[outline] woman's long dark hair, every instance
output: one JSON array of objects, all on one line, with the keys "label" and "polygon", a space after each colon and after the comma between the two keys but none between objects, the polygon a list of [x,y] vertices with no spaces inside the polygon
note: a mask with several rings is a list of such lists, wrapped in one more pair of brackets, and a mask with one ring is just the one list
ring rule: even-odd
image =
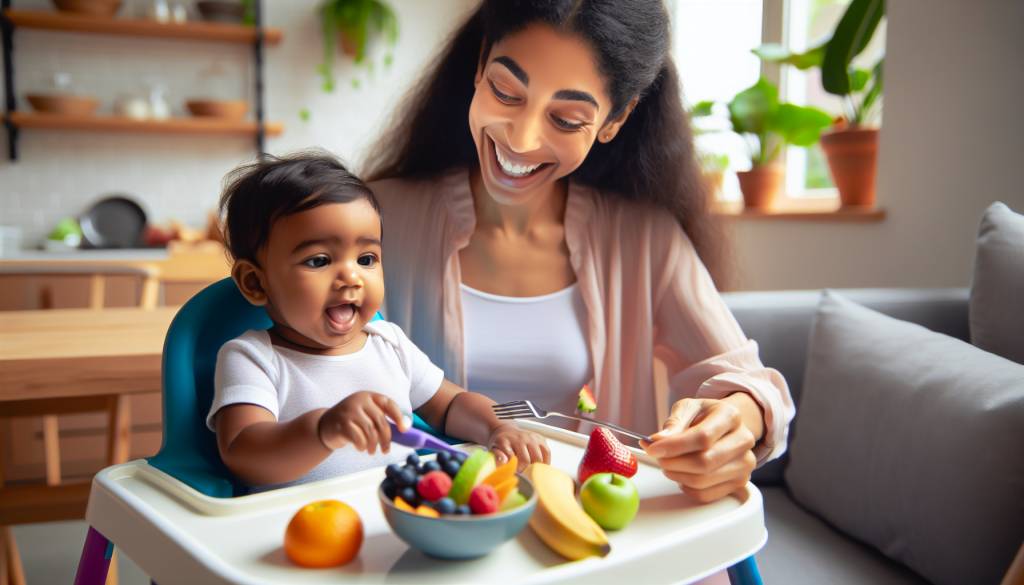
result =
[{"label": "woman's long dark hair", "polygon": [[678,78],[670,53],[669,20],[663,0],[486,0],[459,28],[416,87],[407,96],[391,126],[371,150],[365,175],[370,180],[389,178],[419,179],[436,177],[451,170],[480,164],[467,121],[477,69],[497,41],[536,22],[582,36],[597,54],[599,70],[608,81],[607,91],[614,105],[609,118],[617,116],[635,95],[640,100],[615,139],[608,143],[595,142],[582,165],[571,174],[571,180],[597,189],[601,193],[653,204],[673,213],[721,289],[726,275],[721,263],[725,241],[708,211],[708,191],[697,162],[690,124],[683,107]]}]

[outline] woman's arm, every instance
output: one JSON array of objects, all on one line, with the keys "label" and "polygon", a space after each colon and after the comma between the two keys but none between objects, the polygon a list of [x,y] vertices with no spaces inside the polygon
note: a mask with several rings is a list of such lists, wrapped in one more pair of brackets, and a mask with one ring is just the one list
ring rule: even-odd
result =
[{"label": "woman's arm", "polygon": [[780,373],[763,365],[758,356],[756,343],[746,338],[722,299],[688,239],[677,225],[654,221],[652,229],[655,249],[668,249],[666,265],[653,273],[664,275],[654,291],[656,352],[668,368],[670,393],[674,401],[670,415],[647,448],[649,454],[658,458],[666,475],[698,500],[707,501],[718,499],[745,485],[756,465],[780,454],[785,448],[788,426],[794,411],[788,388]]},{"label": "woman's arm", "polygon": [[467,391],[446,379],[434,396],[416,411],[431,427],[442,430],[444,434],[484,445],[495,452],[499,465],[514,455],[518,458],[520,470],[532,461],[550,462],[550,452],[543,438],[534,433],[520,429],[513,422],[498,420],[491,408],[495,401],[481,394]]}]

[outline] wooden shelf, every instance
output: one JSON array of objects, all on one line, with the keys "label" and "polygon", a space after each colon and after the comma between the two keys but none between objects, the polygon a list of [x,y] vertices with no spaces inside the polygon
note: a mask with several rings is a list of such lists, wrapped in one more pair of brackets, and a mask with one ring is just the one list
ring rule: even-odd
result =
[{"label": "wooden shelf", "polygon": [[[256,41],[256,29],[250,26],[194,21],[183,23],[163,23],[152,20],[88,16],[41,10],[20,10],[8,9],[4,15],[17,27],[49,30],[129,36],[207,40],[240,43],[252,43]],[[272,45],[279,43],[282,38],[282,30],[275,28],[263,28],[264,43]]]},{"label": "wooden shelf", "polygon": [[841,207],[839,201],[834,199],[786,198],[771,209],[745,209],[741,201],[719,201],[712,205],[712,212],[728,219],[785,220],[856,222],[869,223],[883,221],[886,216],[885,210],[877,207],[865,208],[855,208]]},{"label": "wooden shelf", "polygon": [[[228,120],[212,118],[173,118],[166,120],[136,120],[124,117],[110,116],[74,116],[29,112],[11,112],[8,117],[15,127],[45,129],[176,134],[212,134],[246,136],[255,136],[258,129],[256,122],[245,120]],[[265,127],[265,135],[276,136],[281,134],[283,127],[280,123],[267,123]]]}]

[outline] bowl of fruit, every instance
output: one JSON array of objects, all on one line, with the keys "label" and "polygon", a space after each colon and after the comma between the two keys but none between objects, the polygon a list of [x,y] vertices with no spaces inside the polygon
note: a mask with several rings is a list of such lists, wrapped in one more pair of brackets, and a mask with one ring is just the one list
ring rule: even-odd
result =
[{"label": "bowl of fruit", "polygon": [[448,559],[467,559],[483,556],[518,534],[526,525],[537,504],[537,497],[530,481],[516,472],[517,462],[514,458],[499,466],[490,452],[480,449],[468,454],[439,452],[436,459],[421,459],[414,453],[409,455],[404,465],[395,463],[388,466],[385,478],[378,491],[385,519],[399,538],[412,547],[430,556]]}]

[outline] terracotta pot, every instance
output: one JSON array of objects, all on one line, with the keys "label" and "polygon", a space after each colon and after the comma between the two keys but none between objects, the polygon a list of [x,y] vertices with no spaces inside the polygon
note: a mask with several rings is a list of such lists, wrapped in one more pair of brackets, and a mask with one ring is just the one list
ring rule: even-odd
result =
[{"label": "terracotta pot", "polygon": [[702,177],[707,187],[709,201],[716,201],[723,188],[724,176],[724,171],[718,170],[711,171],[705,170],[702,173]]},{"label": "terracotta pot", "polygon": [[354,35],[349,34],[345,34],[345,31],[339,29],[338,34],[339,45],[343,54],[353,59],[357,58],[358,52],[358,47],[354,39]]},{"label": "terracotta pot", "polygon": [[827,159],[833,181],[839,191],[842,207],[874,207],[876,199],[875,184],[877,167],[878,129],[846,128],[824,133],[821,138],[821,145]]},{"label": "terracotta pot", "polygon": [[768,209],[772,208],[781,195],[784,177],[784,172],[781,165],[771,164],[772,165],[756,166],[749,171],[737,172],[737,176],[743,196],[745,208],[756,209]]}]

